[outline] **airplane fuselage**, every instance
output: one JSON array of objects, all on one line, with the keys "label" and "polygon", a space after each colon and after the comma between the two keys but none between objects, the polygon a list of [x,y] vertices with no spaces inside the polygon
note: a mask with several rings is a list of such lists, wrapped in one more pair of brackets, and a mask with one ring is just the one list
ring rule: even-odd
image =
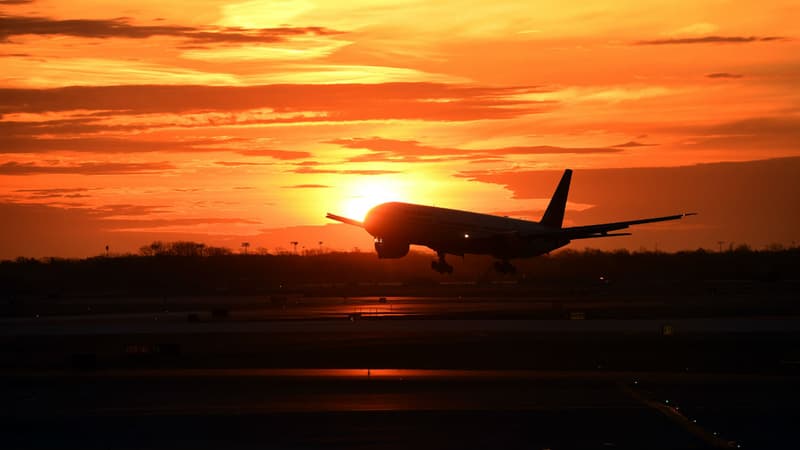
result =
[{"label": "airplane fuselage", "polygon": [[363,222],[334,214],[328,213],[326,217],[346,224],[363,228],[375,238],[375,250],[380,258],[400,258],[408,254],[411,245],[424,245],[437,252],[438,260],[432,262],[431,267],[439,273],[452,273],[454,268],[445,262],[446,255],[484,254],[496,257],[495,268],[502,273],[513,273],[515,269],[508,260],[537,256],[564,246],[576,239],[600,238],[618,236],[626,236],[630,233],[620,231],[634,225],[675,220],[695,213],[690,213],[606,223],[568,227],[562,227],[572,171],[566,169],[540,221],[536,222],[459,210],[396,202],[383,203],[370,210]]},{"label": "airplane fuselage", "polygon": [[536,222],[458,210],[397,202],[389,202],[377,206],[370,210],[364,222],[364,227],[376,240],[376,249],[381,257],[389,258],[402,256],[407,245],[421,245],[426,246],[438,252],[457,255],[472,254],[488,254],[501,259],[508,259],[537,256],[566,245],[571,241],[564,239],[538,238],[524,238],[520,236],[540,234],[549,230],[546,226]]}]

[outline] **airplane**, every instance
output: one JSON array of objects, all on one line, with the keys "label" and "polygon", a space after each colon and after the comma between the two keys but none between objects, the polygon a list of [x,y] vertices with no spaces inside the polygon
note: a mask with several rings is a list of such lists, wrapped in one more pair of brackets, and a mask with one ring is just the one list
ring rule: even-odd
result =
[{"label": "airplane", "polygon": [[569,227],[562,227],[564,215],[572,174],[572,169],[566,169],[540,221],[538,222],[466,211],[398,202],[383,203],[372,208],[367,214],[363,222],[330,213],[325,216],[329,219],[363,228],[374,237],[374,246],[379,258],[400,258],[407,255],[411,245],[425,245],[437,253],[438,259],[431,263],[432,269],[442,274],[453,272],[453,267],[446,262],[445,255],[486,254],[496,257],[495,268],[500,273],[513,273],[517,270],[509,261],[516,258],[525,258],[543,255],[568,244],[573,240],[579,239],[626,236],[632,233],[611,233],[633,225],[674,220],[697,214],[690,213],[609,223]]}]

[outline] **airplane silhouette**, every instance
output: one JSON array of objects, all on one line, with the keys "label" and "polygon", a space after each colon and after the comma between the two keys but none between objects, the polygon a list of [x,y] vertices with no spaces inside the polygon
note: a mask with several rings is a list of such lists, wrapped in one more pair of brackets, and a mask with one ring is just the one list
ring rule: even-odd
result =
[{"label": "airplane silhouette", "polygon": [[432,262],[431,267],[439,273],[452,273],[453,269],[445,260],[446,255],[487,254],[499,259],[495,264],[495,269],[502,273],[514,273],[516,268],[508,261],[512,259],[538,256],[569,244],[572,240],[630,235],[632,233],[610,233],[634,225],[680,219],[697,213],[686,213],[667,216],[563,228],[562,224],[572,174],[572,170],[566,169],[541,220],[537,222],[459,210],[398,202],[390,202],[377,205],[368,212],[363,222],[329,213],[325,217],[347,224],[363,228],[375,238],[374,245],[379,258],[400,258],[408,254],[411,244],[427,246],[437,253],[439,259]]}]

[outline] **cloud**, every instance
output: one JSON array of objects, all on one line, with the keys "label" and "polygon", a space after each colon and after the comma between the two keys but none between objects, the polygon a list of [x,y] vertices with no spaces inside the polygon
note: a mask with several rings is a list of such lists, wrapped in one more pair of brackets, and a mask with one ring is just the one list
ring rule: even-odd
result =
[{"label": "cloud", "polygon": [[290,160],[306,158],[312,156],[310,152],[300,151],[272,150],[266,149],[268,150],[238,150],[237,153],[244,156],[263,157],[268,157],[281,160]]},{"label": "cloud", "polygon": [[[635,247],[639,242],[651,248],[656,241],[661,249],[711,248],[715,248],[718,240],[761,246],[778,242],[785,244],[798,239],[800,216],[793,200],[800,197],[800,157],[739,162],[708,163],[689,166],[612,169],[583,169],[574,171],[569,201],[594,206],[577,211],[569,207],[565,217],[572,226],[697,211],[699,216],[666,226],[660,232],[648,231],[648,227],[633,229],[634,235],[623,244],[594,241],[586,245],[622,245]],[[461,174],[470,180],[504,186],[518,199],[549,199],[562,172],[558,170],[511,170],[507,171],[475,171]]]},{"label": "cloud", "polygon": [[292,37],[309,35],[315,36],[341,34],[339,32],[319,27],[310,27],[296,28],[288,27],[253,29],[233,28],[229,27],[212,29],[204,29],[184,26],[162,25],[134,25],[126,18],[120,18],[100,20],[94,19],[71,19],[61,20],[42,17],[14,16],[0,16],[0,42],[7,41],[13,36],[28,35],[38,35],[42,36],[61,35],[88,38],[117,38],[142,39],[157,36],[172,36],[186,39],[193,43],[257,43],[280,42]]},{"label": "cloud", "polygon": [[[126,115],[167,113],[182,114],[200,111],[241,111],[269,109],[277,113],[297,113],[295,118],[282,118],[279,122],[341,121],[383,119],[414,119],[452,121],[512,118],[543,111],[544,107],[553,108],[552,102],[539,102],[520,99],[518,95],[537,90],[535,87],[475,87],[434,83],[398,83],[372,84],[300,84],[241,86],[160,85],[76,86],[48,89],[0,89],[0,114],[83,110],[113,112]],[[318,112],[314,117],[301,116],[305,112]]]},{"label": "cloud", "polygon": [[800,151],[800,116],[793,116],[755,117],[747,119],[704,126],[687,127],[676,129],[680,132],[691,137],[686,146],[702,148],[716,148],[728,150],[738,150],[743,149],[764,151],[787,150]]},{"label": "cloud", "polygon": [[272,163],[254,162],[232,161],[216,161],[215,164],[229,167],[248,166],[257,166],[272,165]]},{"label": "cloud", "polygon": [[112,231],[133,230],[140,230],[165,227],[206,225],[217,224],[246,224],[257,225],[263,223],[259,221],[237,218],[157,218],[155,219],[108,219],[103,222],[104,229]]},{"label": "cloud", "polygon": [[710,73],[706,75],[705,76],[709,78],[724,78],[731,79],[742,78],[743,76],[744,75],[724,72],[716,72],[714,73]]},{"label": "cloud", "polygon": [[115,175],[149,173],[156,173],[175,169],[175,166],[166,162],[142,163],[83,163],[71,165],[41,165],[34,163],[21,163],[13,161],[0,164],[0,175],[10,175],[14,176],[21,175],[55,174],[103,175]]},{"label": "cloud", "polygon": [[[239,218],[201,217],[197,218],[123,217],[118,216],[145,216],[163,211],[157,206],[125,204],[107,205],[95,208],[48,205],[36,203],[0,203],[0,255],[0,259],[20,256],[41,257],[57,255],[63,257],[83,257],[102,254],[105,250],[105,245],[109,245],[112,252],[135,252],[141,246],[156,240],[191,240],[217,245],[238,246],[244,236],[221,236],[211,235],[204,231],[171,231],[169,227],[180,227],[205,226],[216,224],[259,224],[263,222]],[[218,241],[227,238],[230,242]]]},{"label": "cloud", "polygon": [[331,186],[319,184],[297,184],[299,185],[283,186],[282,187],[282,188],[291,189],[306,189],[327,188],[331,188]]},{"label": "cloud", "polygon": [[611,147],[616,148],[633,148],[637,147],[654,146],[658,144],[648,144],[642,143],[635,141],[629,141],[622,144],[614,145]]},{"label": "cloud", "polygon": [[397,174],[401,171],[376,169],[350,169],[346,170],[334,169],[318,169],[314,167],[306,166],[299,166],[294,169],[291,172],[298,174],[334,174],[357,175],[376,175]]},{"label": "cloud", "polygon": [[782,41],[787,39],[785,37],[775,36],[705,36],[701,37],[669,38],[665,39],[645,40],[638,41],[633,44],[638,45],[662,45],[683,44],[728,43],[732,44],[741,43],[763,42],[774,41]]},{"label": "cloud", "polygon": [[64,198],[86,198],[91,196],[84,193],[91,190],[88,188],[50,188],[48,189],[17,189],[12,192],[25,194],[28,198],[35,199]]},{"label": "cloud", "polygon": [[[244,143],[251,147],[256,146],[246,140],[238,139],[228,139],[222,140],[213,138],[166,141],[139,139],[128,137],[110,137],[84,136],[79,134],[73,137],[54,137],[42,138],[37,135],[25,136],[8,134],[0,136],[0,154],[35,153],[62,151],[97,153],[107,154],[112,153],[141,153],[164,152],[185,153],[234,152],[244,156],[261,157],[267,157],[280,160],[292,160],[310,157],[312,153],[301,151],[277,150],[268,149],[260,150],[242,150],[238,147]],[[0,121],[0,131],[4,128]],[[251,164],[268,164],[266,163],[247,163]]]},{"label": "cloud", "polygon": [[[210,141],[197,141],[189,143],[178,141],[160,141],[138,140],[127,138],[97,137],[62,138],[43,138],[12,136],[0,136],[0,154],[26,153],[60,151],[116,153],[169,152],[203,151],[195,145],[212,142]],[[221,151],[216,149],[207,151]]]},{"label": "cloud", "polygon": [[[570,154],[614,153],[622,151],[618,146],[606,147],[587,147],[583,148],[573,147],[541,146],[518,146],[484,149],[472,149],[440,147],[426,145],[414,140],[400,140],[373,137],[367,138],[337,139],[326,142],[347,148],[368,150],[372,152],[347,158],[347,162],[433,162],[463,160],[483,160],[494,157],[501,158],[505,156],[517,155]],[[630,142],[620,146],[630,146]]]},{"label": "cloud", "polygon": [[88,213],[95,217],[100,217],[105,218],[117,216],[141,216],[153,214],[169,212],[170,211],[163,206],[126,204],[106,204],[88,210]]}]

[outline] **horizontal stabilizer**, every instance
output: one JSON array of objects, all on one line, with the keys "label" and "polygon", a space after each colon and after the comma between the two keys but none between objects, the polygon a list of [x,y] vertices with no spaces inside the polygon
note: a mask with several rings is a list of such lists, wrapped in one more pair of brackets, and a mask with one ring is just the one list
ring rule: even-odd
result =
[{"label": "horizontal stabilizer", "polygon": [[684,213],[675,215],[634,220],[610,223],[571,227],[564,228],[526,235],[528,237],[558,237],[568,240],[605,237],[622,236],[628,235],[631,233],[611,233],[611,232],[625,229],[631,226],[636,225],[674,220],[678,220],[684,217],[696,215],[698,213]]}]

